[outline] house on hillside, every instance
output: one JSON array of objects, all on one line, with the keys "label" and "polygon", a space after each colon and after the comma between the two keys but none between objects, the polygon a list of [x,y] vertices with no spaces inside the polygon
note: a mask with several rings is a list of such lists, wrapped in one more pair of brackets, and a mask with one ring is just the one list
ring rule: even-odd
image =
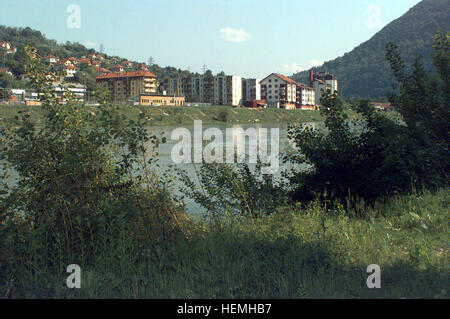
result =
[{"label": "house on hillside", "polygon": [[13,54],[17,52],[17,48],[14,47],[10,42],[6,41],[0,41],[0,48],[5,49],[7,54]]},{"label": "house on hillside", "polygon": [[69,78],[73,78],[78,71],[78,68],[72,65],[69,65],[63,68],[63,73],[64,77]]},{"label": "house on hillside", "polygon": [[384,102],[371,102],[371,104],[376,110],[381,111],[393,111],[394,109],[394,107],[390,104],[392,103]]},{"label": "house on hillside", "polygon": [[117,64],[111,67],[110,68],[111,71],[114,72],[119,72],[117,73],[123,72],[125,71],[124,67],[121,65]]},{"label": "house on hillside", "polygon": [[0,73],[3,73],[8,75],[13,76],[13,74],[10,70],[9,68],[5,67],[1,67],[0,69]]},{"label": "house on hillside", "polygon": [[90,66],[92,64],[90,59],[88,58],[82,58],[79,60],[79,64],[81,65],[85,64],[84,65]]},{"label": "house on hillside", "polygon": [[44,62],[50,65],[54,65],[60,61],[61,60],[57,57],[53,55],[49,55],[44,58]]}]

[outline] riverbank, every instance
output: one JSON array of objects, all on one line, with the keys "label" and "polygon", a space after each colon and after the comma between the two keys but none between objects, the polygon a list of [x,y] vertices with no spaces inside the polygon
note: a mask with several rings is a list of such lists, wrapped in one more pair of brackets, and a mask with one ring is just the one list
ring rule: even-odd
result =
[{"label": "riverbank", "polygon": [[[82,273],[81,289],[68,289],[64,287],[66,261],[56,260],[54,264],[48,263],[37,271],[32,261],[39,260],[41,252],[30,243],[27,255],[17,256],[17,265],[10,265],[15,271],[5,284],[0,285],[0,297],[18,298],[234,298],[448,298],[449,261],[448,256],[448,203],[450,196],[447,189],[436,192],[399,196],[365,209],[366,219],[345,217],[351,215],[343,209],[325,212],[319,204],[311,204],[307,209],[294,206],[281,209],[274,215],[257,220],[227,217],[213,224],[202,221],[195,222],[191,228],[189,239],[169,241],[153,246],[137,246],[132,244],[129,233],[116,233],[105,239],[105,247],[99,242],[94,243],[101,253],[92,260],[81,265]],[[368,289],[366,282],[368,277],[367,266],[375,263],[381,267],[381,289]]]},{"label": "riverbank", "polygon": [[[257,123],[287,123],[323,122],[323,118],[317,110],[310,111],[302,110],[268,109],[260,109],[234,108],[226,106],[198,106],[186,107],[166,106],[162,107],[148,106],[119,106],[120,112],[130,119],[135,120],[137,119],[141,111],[146,111],[149,119],[149,125],[167,125],[190,124],[195,120],[202,120],[204,124],[227,123],[234,124]],[[7,123],[11,123],[15,116],[19,116],[21,112],[28,112],[32,121],[37,124],[41,122],[44,117],[44,110],[40,107],[35,106],[31,107],[7,105],[0,105],[0,122]],[[356,113],[352,111],[347,111],[350,118],[356,117]],[[95,106],[91,109],[95,112]]]}]

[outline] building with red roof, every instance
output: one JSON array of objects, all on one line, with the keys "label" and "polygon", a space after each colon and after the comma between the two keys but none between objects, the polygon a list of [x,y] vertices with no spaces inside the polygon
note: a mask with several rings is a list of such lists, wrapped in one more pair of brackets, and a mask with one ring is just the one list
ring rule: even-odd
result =
[{"label": "building with red roof", "polygon": [[267,101],[267,107],[272,108],[276,108],[295,109],[297,102],[297,82],[283,75],[277,73],[273,73],[260,81],[261,87],[261,99]]},{"label": "building with red roof", "polygon": [[157,93],[157,84],[156,77],[153,73],[143,70],[139,70],[141,71],[104,73],[97,77],[96,81],[99,87],[107,89],[109,91],[114,102],[119,103],[132,103],[140,101],[140,96],[144,94],[149,95]]}]

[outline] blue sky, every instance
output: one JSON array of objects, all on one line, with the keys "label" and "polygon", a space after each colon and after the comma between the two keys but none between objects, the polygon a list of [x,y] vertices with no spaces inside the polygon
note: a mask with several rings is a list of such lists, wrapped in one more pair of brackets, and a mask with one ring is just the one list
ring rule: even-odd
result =
[{"label": "blue sky", "polygon": [[[29,0],[0,0],[0,24],[19,27],[30,27],[42,31],[47,37],[61,42],[76,41],[98,49],[100,43],[104,45],[106,54],[117,55],[145,63],[151,56],[159,66],[173,66],[200,72],[204,64],[215,73],[224,71],[229,74],[261,78],[273,72],[279,72],[287,75],[342,55],[367,40],[387,24],[400,16],[420,1],[415,0],[258,0]],[[69,5],[77,5],[80,9],[80,27],[69,27],[67,21],[76,11],[67,12]]]}]

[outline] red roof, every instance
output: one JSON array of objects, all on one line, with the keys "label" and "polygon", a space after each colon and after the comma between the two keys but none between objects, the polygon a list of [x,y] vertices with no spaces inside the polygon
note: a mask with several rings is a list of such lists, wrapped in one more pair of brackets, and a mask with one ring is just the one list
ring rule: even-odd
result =
[{"label": "red roof", "polygon": [[273,75],[281,79],[286,82],[293,84],[297,84],[297,82],[283,75],[276,73],[272,73],[272,74],[260,81],[261,82],[268,78],[269,76]]},{"label": "red roof", "polygon": [[280,78],[289,83],[296,84],[297,84],[297,82],[283,75],[276,73],[274,73],[274,75]]},{"label": "red roof", "polygon": [[313,90],[313,88],[305,85],[305,84],[299,82],[296,84],[302,88]]},{"label": "red roof", "polygon": [[119,78],[138,77],[154,77],[156,76],[152,73],[148,71],[142,70],[138,71],[128,72],[118,73],[117,72],[109,74],[105,74],[101,75],[96,78],[97,80],[108,79]]}]

